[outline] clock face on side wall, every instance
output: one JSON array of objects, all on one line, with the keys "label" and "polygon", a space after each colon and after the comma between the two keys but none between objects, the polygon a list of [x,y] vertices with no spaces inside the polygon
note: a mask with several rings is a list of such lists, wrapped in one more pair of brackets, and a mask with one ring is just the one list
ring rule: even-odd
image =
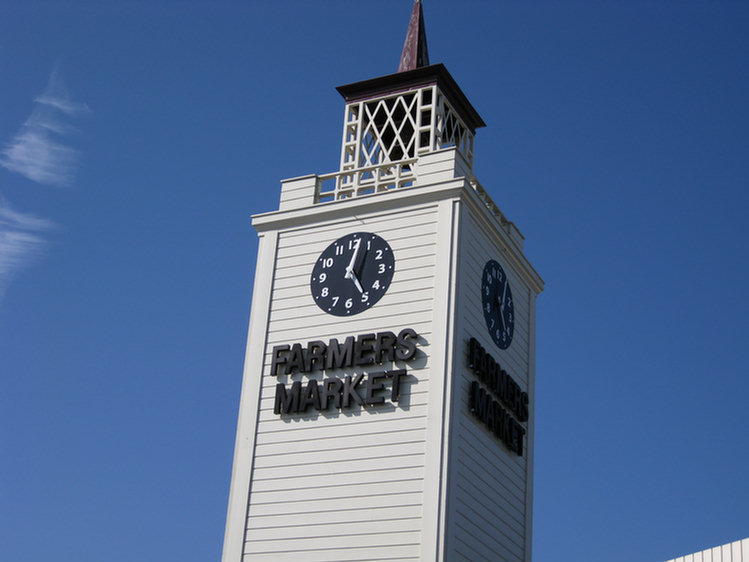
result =
[{"label": "clock face on side wall", "polygon": [[394,258],[392,250],[387,242],[378,235],[367,232],[358,232],[341,237],[332,243],[321,253],[314,266],[310,280],[310,289],[315,302],[322,311],[335,316],[351,316],[369,309],[381,299],[390,285],[394,271]]},{"label": "clock face on side wall", "polygon": [[511,290],[507,276],[499,263],[494,260],[488,260],[483,271],[481,288],[482,300],[482,306],[486,323],[487,329],[492,339],[500,349],[507,349],[512,341],[514,330],[514,308]]}]

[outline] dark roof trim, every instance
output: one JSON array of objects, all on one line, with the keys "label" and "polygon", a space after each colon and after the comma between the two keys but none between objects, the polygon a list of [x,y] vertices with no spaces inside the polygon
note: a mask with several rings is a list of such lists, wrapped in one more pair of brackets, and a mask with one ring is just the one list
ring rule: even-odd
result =
[{"label": "dark roof trim", "polygon": [[474,134],[476,129],[486,125],[478,113],[468,100],[442,63],[414,69],[337,87],[337,91],[343,96],[347,103],[398,93],[424,86],[436,84],[448,100],[454,109]]}]

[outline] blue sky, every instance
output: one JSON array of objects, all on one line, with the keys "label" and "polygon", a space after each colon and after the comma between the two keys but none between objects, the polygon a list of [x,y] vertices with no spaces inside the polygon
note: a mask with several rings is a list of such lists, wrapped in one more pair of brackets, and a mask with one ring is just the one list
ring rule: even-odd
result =
[{"label": "blue sky", "polygon": [[[344,106],[334,87],[396,71],[412,1],[228,2],[7,2],[0,6],[0,515],[0,551],[6,560],[206,561],[220,558],[256,248],[249,215],[277,208],[281,178],[337,170]],[[658,561],[749,536],[748,300],[749,256],[749,2],[693,1],[456,2],[424,1],[431,61],[444,62],[488,125],[476,137],[475,174],[503,211],[526,235],[526,254],[548,284],[538,303],[534,560]]]}]

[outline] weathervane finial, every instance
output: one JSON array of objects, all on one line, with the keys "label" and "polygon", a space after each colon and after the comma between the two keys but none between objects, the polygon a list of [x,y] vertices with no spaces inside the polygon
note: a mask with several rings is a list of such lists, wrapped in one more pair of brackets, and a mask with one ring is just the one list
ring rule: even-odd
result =
[{"label": "weathervane finial", "polygon": [[410,18],[409,25],[399,65],[398,72],[406,71],[429,65],[429,60],[423,13],[421,0],[415,0],[413,10]]}]

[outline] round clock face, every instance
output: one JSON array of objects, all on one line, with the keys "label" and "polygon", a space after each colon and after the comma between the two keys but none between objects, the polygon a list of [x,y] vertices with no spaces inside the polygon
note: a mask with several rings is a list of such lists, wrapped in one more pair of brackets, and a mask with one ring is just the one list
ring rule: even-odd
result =
[{"label": "round clock face", "polygon": [[310,289],[315,302],[324,312],[337,316],[348,316],[357,314],[370,308],[381,299],[390,285],[394,271],[394,258],[392,250],[387,242],[376,234],[365,232],[357,232],[340,238],[331,244],[321,253],[314,266],[310,281]]},{"label": "round clock face", "polygon": [[507,276],[498,262],[490,259],[486,264],[483,271],[481,292],[482,296],[482,305],[487,328],[493,340],[500,349],[507,349],[511,343],[514,332],[514,309],[511,289]]}]

